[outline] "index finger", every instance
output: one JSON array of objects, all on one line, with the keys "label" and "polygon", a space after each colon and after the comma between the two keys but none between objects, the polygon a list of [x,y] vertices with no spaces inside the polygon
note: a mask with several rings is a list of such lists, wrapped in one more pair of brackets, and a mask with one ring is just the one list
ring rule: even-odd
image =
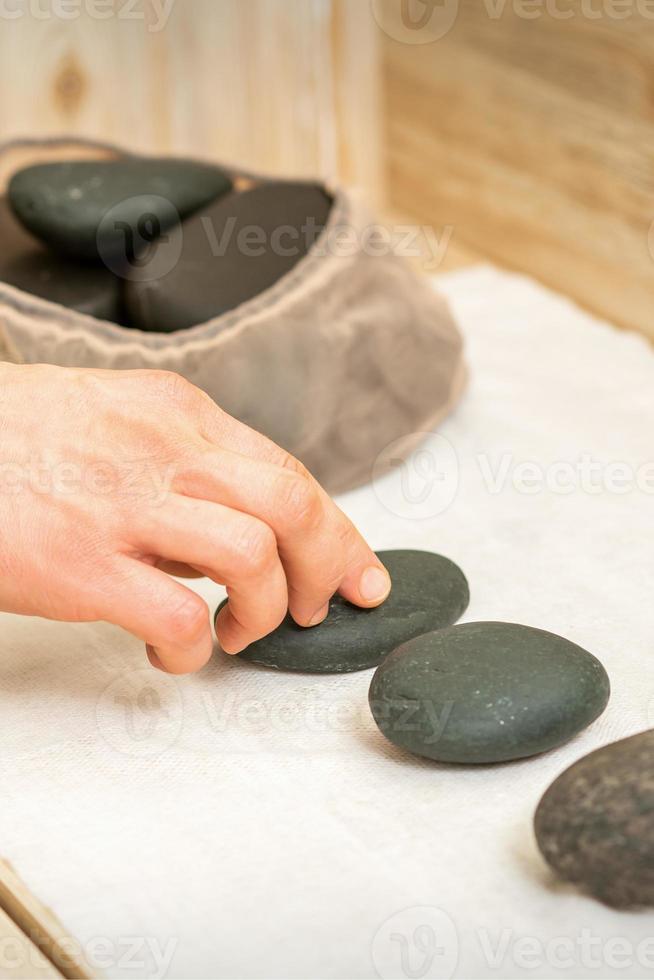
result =
[{"label": "index finger", "polygon": [[304,626],[315,625],[325,617],[330,597],[337,591],[356,604],[370,608],[382,602],[390,590],[390,580],[382,564],[349,520],[301,465],[294,460],[291,465],[279,466],[224,449],[210,448],[182,473],[176,483],[176,492],[214,501],[254,516],[272,528],[288,584],[288,608],[295,621]]},{"label": "index finger", "polygon": [[[300,625],[315,625],[327,614],[327,602],[335,591],[355,605],[370,608],[381,604],[387,597],[391,588],[390,578],[382,563],[353,524],[302,464],[290,454],[264,436],[224,412],[207,395],[201,411],[201,432],[212,445],[223,447],[254,461],[262,461],[289,472],[307,483],[320,503],[320,513],[316,515],[313,534],[305,526],[301,534],[287,534],[281,542],[280,554],[289,578],[289,611]],[[253,471],[250,479],[236,481],[244,506],[248,510],[258,485],[258,475]],[[307,575],[307,561],[323,563],[323,579],[331,574],[332,580],[316,591],[314,575]],[[267,499],[273,517],[259,514],[277,533],[281,506],[273,499]],[[325,576],[324,569],[329,566],[329,574]],[[231,506],[240,506],[233,500]]]}]

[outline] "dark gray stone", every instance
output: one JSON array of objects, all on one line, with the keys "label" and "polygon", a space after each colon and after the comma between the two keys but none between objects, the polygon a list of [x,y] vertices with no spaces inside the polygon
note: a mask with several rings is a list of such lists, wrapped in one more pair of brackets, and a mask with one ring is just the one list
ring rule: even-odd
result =
[{"label": "dark gray stone", "polygon": [[320,185],[297,182],[270,182],[225,197],[188,220],[151,251],[138,276],[132,277],[126,286],[126,302],[132,324],[142,330],[168,332],[190,327],[213,319],[263,292],[291,271],[312,246],[327,222],[332,201]]},{"label": "dark gray stone", "polygon": [[338,673],[355,671],[376,666],[389,651],[403,641],[426,631],[440,628],[456,621],[466,609],[469,601],[468,584],[461,570],[447,558],[428,552],[409,550],[378,551],[378,556],[390,573],[393,584],[390,596],[382,606],[369,610],[359,609],[336,595],[331,601],[329,615],[322,624],[308,629],[300,627],[288,616],[279,628],[267,637],[249,646],[240,656],[244,660],[279,669],[317,673]]},{"label": "dark gray stone", "polygon": [[129,261],[133,254],[192,212],[230,190],[231,181],[221,168],[185,160],[131,157],[113,160],[58,162],[31,166],[16,173],[9,182],[8,195],[14,212],[25,228],[54,249],[81,259],[106,261],[113,268],[117,260]]},{"label": "dark gray stone", "polygon": [[56,255],[31,236],[19,223],[9,207],[7,199],[3,197],[0,201],[0,281],[23,291],[99,319],[118,322],[120,318],[121,302],[121,283],[106,268],[77,262]]},{"label": "dark gray stone", "polygon": [[550,865],[561,878],[578,886],[607,905],[622,909],[654,906],[654,729],[597,749],[563,772],[544,794],[535,814],[535,833],[540,850]]},{"label": "dark gray stone", "polygon": [[397,745],[416,754],[440,761],[455,763],[496,763],[530,756],[561,745],[591,723],[606,707],[610,689],[608,676],[598,659],[568,640],[542,630],[511,623],[479,622],[464,624],[418,637],[400,646],[379,667],[372,680],[369,696],[372,713],[383,734]]}]

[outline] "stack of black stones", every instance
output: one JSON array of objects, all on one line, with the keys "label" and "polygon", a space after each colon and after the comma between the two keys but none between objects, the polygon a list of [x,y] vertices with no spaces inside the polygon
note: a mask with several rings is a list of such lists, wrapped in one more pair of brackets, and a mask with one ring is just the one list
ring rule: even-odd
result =
[{"label": "stack of black stones", "polygon": [[179,159],[127,157],[109,160],[56,162],[31,166],[13,175],[5,198],[0,198],[0,281],[82,313],[144,331],[170,333],[212,320],[254,297],[280,280],[307,252],[326,225],[333,200],[320,185],[308,182],[258,181],[231,173],[217,166]]},{"label": "stack of black stones", "polygon": [[[305,255],[326,224],[333,201],[321,186],[312,183],[253,181],[213,166],[184,160],[125,157],[106,161],[72,161],[32,166],[15,174],[0,205],[0,281],[89,316],[145,331],[173,333],[221,316],[273,285]],[[395,583],[388,601],[376,610],[361,610],[334,596],[327,619],[315,629],[300,629],[289,617],[275,632],[240,654],[243,660],[283,670],[329,673],[377,668],[370,687],[370,707],[381,732],[400,749],[443,763],[488,764],[527,758],[560,746],[593,722],[606,708],[610,690],[606,671],[594,656],[564,638],[528,626],[498,622],[455,624],[469,604],[468,584],[460,568],[444,557],[421,551],[392,551],[379,553]],[[609,904],[626,908],[654,905],[654,730],[602,748],[576,763],[556,780],[540,802],[535,819],[536,837],[546,860],[564,878]]]}]

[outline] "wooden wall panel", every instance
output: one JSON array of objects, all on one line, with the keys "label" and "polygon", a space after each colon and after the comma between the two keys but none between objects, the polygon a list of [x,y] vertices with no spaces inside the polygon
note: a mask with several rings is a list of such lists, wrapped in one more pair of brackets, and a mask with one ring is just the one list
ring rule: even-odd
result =
[{"label": "wooden wall panel", "polygon": [[[379,204],[388,186],[387,213],[454,230],[443,268],[455,254],[478,255],[530,273],[617,323],[654,335],[651,313],[654,297],[654,233],[647,239],[654,216],[654,19],[641,15],[639,3],[627,4],[627,17],[584,16],[582,10],[610,8],[609,0],[557,0],[556,8],[572,17],[552,16],[552,4],[511,0],[459,0],[451,29],[431,44],[401,43],[380,26],[379,7],[401,5],[397,0],[157,0],[172,5],[164,29],[158,31],[155,0],[139,0],[135,7],[147,20],[120,17],[126,0],[111,0],[113,16],[100,21],[88,14],[94,0],[68,0],[79,7],[75,20],[27,15],[12,21],[0,17],[0,137],[70,133],[113,141],[147,152],[189,152],[275,173],[333,176],[364,186]],[[418,11],[429,9],[423,0],[410,0]],[[42,10],[57,0],[38,0]]]},{"label": "wooden wall panel", "polygon": [[537,18],[519,17],[519,4],[505,3],[500,18],[490,17],[488,2],[461,0],[454,25],[443,38],[428,44],[405,44],[384,35],[384,66],[390,197],[394,209],[439,226],[454,225],[453,242],[537,277],[614,322],[654,336],[654,260],[647,237],[654,217],[654,19],[641,17],[635,4],[628,19],[583,17],[580,4],[559,2],[559,8],[573,10],[573,18],[550,17],[544,4]]},{"label": "wooden wall panel", "polygon": [[[379,91],[378,32],[365,4],[339,0],[191,0],[139,0],[129,8],[142,19],[125,17],[125,0],[109,0],[112,16],[101,20],[93,15],[95,0],[67,0],[78,16],[70,20],[30,15],[30,2],[23,2],[24,16],[9,20],[0,16],[0,139],[22,136],[72,134],[112,141],[143,151],[191,153],[279,173],[343,178],[369,188],[374,196],[379,190],[381,173],[377,115]],[[160,31],[156,11],[162,2],[171,4],[169,17]],[[37,0],[39,9],[52,11],[60,0]]]}]

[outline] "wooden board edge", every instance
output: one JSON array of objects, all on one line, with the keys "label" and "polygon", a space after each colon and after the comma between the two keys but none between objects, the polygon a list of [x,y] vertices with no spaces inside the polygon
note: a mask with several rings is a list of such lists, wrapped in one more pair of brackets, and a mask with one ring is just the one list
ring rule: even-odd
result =
[{"label": "wooden board edge", "polygon": [[61,978],[61,974],[53,964],[16,924],[4,910],[0,909],[0,934],[2,945],[0,951],[0,977],[9,980],[41,980],[41,978]]},{"label": "wooden board edge", "polygon": [[44,905],[32,894],[7,861],[0,857],[0,908],[39,950],[66,980],[97,980],[101,975],[88,964],[80,944],[68,933],[52,911]]}]

